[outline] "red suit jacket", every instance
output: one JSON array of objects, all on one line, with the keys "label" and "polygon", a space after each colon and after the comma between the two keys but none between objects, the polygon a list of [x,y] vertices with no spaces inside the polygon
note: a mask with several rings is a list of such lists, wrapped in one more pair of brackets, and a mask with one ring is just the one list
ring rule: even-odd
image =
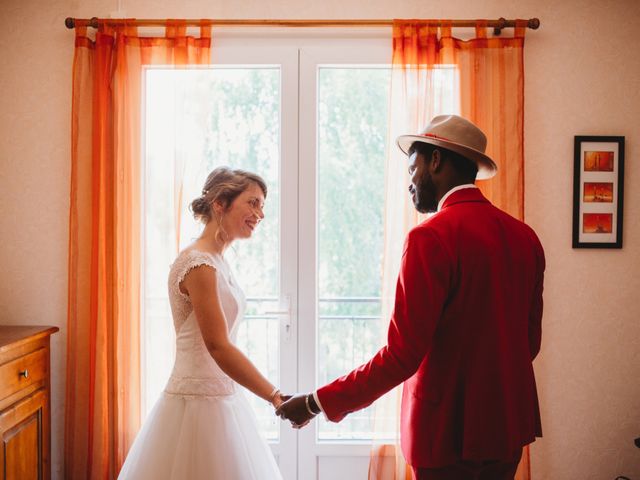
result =
[{"label": "red suit jacket", "polygon": [[540,350],[544,261],[543,247],[531,228],[495,207],[475,187],[452,192],[440,211],[410,231],[406,239],[387,342],[369,362],[318,390],[317,394],[324,412],[331,421],[339,421],[351,412],[364,408],[395,386],[404,382],[401,412],[401,444],[406,461],[414,467],[441,467],[461,460],[510,459],[516,450],[541,436],[541,426],[532,361]]}]

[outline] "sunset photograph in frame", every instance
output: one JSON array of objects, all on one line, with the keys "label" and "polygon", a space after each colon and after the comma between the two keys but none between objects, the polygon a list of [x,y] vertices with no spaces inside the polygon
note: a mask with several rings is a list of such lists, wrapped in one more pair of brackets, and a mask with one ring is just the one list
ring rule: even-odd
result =
[{"label": "sunset photograph in frame", "polygon": [[613,183],[609,182],[584,182],[584,190],[583,201],[591,203],[594,202],[600,202],[613,203]]},{"label": "sunset photograph in frame", "polygon": [[584,171],[606,171],[610,172],[613,171],[614,157],[614,152],[610,151],[586,151],[584,154]]},{"label": "sunset photograph in frame", "polygon": [[583,216],[583,233],[595,233],[608,234],[612,232],[612,214],[586,213]]}]

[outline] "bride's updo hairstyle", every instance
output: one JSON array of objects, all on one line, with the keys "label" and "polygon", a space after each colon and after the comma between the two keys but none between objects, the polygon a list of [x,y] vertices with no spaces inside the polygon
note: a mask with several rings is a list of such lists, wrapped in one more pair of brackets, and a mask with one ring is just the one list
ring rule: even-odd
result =
[{"label": "bride's updo hairstyle", "polygon": [[217,201],[227,210],[232,202],[253,183],[258,184],[266,199],[267,193],[267,187],[265,182],[259,175],[239,169],[231,169],[227,167],[218,167],[209,174],[204,185],[201,196],[192,201],[191,208],[195,219],[207,224],[212,218],[214,213],[212,204]]}]

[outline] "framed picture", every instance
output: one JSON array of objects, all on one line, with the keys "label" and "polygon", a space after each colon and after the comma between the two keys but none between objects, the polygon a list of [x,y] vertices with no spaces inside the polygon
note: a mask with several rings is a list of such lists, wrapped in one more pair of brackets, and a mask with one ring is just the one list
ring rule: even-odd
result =
[{"label": "framed picture", "polygon": [[622,248],[623,214],[624,145],[624,136],[575,136],[574,151],[574,186],[573,217],[573,248]]}]

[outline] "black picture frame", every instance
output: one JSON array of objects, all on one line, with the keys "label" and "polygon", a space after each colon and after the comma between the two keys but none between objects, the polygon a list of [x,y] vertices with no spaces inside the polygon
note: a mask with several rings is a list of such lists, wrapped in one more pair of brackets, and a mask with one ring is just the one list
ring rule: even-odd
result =
[{"label": "black picture frame", "polygon": [[624,181],[624,158],[625,136],[574,136],[574,143],[573,225],[572,248],[622,248]]}]

